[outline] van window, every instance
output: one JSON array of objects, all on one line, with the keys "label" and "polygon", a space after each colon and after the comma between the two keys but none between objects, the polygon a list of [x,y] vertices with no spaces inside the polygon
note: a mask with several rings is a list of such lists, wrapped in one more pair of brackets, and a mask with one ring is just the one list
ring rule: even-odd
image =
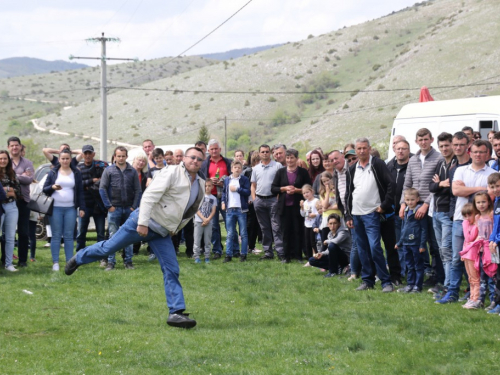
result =
[{"label": "van window", "polygon": [[493,130],[493,125],[494,125],[492,120],[481,120],[483,121],[479,121],[479,130],[482,139],[488,139],[488,135],[489,131]]}]

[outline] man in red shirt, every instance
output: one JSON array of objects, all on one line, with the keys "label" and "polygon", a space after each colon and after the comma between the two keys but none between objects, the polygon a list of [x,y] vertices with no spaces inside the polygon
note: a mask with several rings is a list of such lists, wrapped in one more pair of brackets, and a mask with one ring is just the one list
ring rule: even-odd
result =
[{"label": "man in red shirt", "polygon": [[[221,203],[221,196],[223,184],[223,180],[230,175],[231,167],[231,160],[226,158],[221,155],[221,148],[219,142],[212,138],[208,143],[208,151],[209,155],[204,161],[200,170],[206,179],[211,179],[214,185],[211,194],[218,198],[217,210],[212,220],[212,229],[213,259],[220,259],[222,252],[222,248],[220,227],[219,220],[219,213],[221,213],[225,223],[225,211],[220,211]],[[238,249],[239,245],[232,248]],[[239,256],[239,254],[233,254],[233,256]],[[221,193],[217,194],[219,190]]]}]

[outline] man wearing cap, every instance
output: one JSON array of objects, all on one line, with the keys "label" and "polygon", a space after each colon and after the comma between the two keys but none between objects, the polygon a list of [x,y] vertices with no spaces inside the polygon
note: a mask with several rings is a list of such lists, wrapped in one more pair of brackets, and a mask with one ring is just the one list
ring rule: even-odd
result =
[{"label": "man wearing cap", "polygon": [[78,167],[81,172],[82,178],[85,204],[87,208],[83,217],[79,217],[78,225],[77,244],[77,252],[86,246],[86,236],[88,229],[90,217],[92,217],[95,224],[98,242],[105,240],[105,220],[107,212],[99,193],[99,186],[102,174],[108,165],[105,161],[94,160],[95,152],[92,145],[84,145],[82,149],[83,161]]}]

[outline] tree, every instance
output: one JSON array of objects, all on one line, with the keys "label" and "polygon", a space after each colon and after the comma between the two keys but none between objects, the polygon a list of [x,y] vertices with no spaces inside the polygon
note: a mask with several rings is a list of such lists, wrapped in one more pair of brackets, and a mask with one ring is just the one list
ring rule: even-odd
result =
[{"label": "tree", "polygon": [[198,134],[198,138],[197,141],[204,141],[207,145],[210,139],[210,135],[208,131],[208,129],[204,124],[200,129]]}]

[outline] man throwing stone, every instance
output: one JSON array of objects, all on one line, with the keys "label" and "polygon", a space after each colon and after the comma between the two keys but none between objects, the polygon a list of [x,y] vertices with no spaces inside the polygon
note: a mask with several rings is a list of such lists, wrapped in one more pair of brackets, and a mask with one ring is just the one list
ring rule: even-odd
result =
[{"label": "man throwing stone", "polygon": [[159,262],[163,273],[165,293],[169,310],[167,325],[184,328],[193,328],[197,322],[184,313],[185,304],[182,287],[179,281],[179,268],[174,247],[172,243],[171,236],[180,231],[183,227],[197,212],[204,196],[205,188],[205,182],[197,175],[205,156],[199,148],[191,147],[186,152],[181,164],[162,169],[148,187],[142,198],[140,207],[134,211],[116,233],[109,240],[97,243],[81,250],[68,262],[65,268],[65,273],[69,275],[73,274],[79,266],[99,260],[131,244],[141,241],[148,242]]}]

